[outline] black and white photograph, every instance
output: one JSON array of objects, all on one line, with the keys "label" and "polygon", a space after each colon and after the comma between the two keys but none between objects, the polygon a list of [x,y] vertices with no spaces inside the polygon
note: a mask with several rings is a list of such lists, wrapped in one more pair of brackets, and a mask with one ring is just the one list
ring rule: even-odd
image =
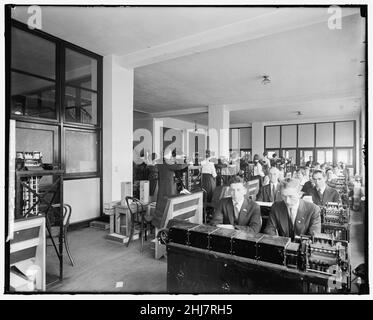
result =
[{"label": "black and white photograph", "polygon": [[[49,296],[112,295],[116,297],[192,297],[233,298],[238,295],[244,299],[274,297],[370,297],[369,268],[368,159],[368,5],[347,3],[297,4],[246,4],[210,3],[184,4],[88,3],[67,4],[60,2],[45,4],[39,3],[4,4],[3,109],[3,198],[2,215],[3,297],[17,299]],[[208,306],[185,311],[200,314],[232,313],[230,305]],[[155,315],[164,310],[147,305],[139,314]]]}]

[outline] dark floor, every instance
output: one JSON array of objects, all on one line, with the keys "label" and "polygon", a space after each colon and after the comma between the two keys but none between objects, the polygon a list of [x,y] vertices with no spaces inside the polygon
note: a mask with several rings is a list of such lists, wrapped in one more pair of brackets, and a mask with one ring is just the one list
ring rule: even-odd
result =
[{"label": "dark floor", "polygon": [[[104,237],[109,232],[91,228],[86,228],[69,232],[70,248],[76,265],[72,267],[66,255],[64,257],[64,279],[62,283],[58,283],[48,288],[47,292],[92,292],[101,293],[105,292],[140,293],[166,293],[166,283],[167,263],[165,258],[154,260],[154,250],[152,245],[149,241],[145,244],[143,254],[140,253],[140,244],[139,240],[132,242],[129,247],[108,241]],[[350,235],[351,263],[352,269],[364,261],[364,233],[362,212],[351,212],[351,231]],[[47,273],[58,275],[58,262],[53,247],[47,247]],[[355,285],[351,291],[356,292]]]}]

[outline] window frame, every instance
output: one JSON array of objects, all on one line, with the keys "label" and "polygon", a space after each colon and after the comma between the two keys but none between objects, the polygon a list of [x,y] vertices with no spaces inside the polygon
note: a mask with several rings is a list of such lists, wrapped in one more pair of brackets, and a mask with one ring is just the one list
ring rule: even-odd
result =
[{"label": "window frame", "polygon": [[[9,35],[8,42],[10,45],[7,50],[7,58],[6,76],[9,84],[6,89],[7,96],[9,97],[7,111],[9,119],[16,120],[16,127],[19,122],[28,123],[36,129],[37,127],[41,128],[45,125],[52,125],[58,127],[58,137],[55,148],[58,148],[58,157],[57,162],[61,164],[62,169],[65,169],[65,152],[65,128],[70,129],[85,130],[96,131],[98,140],[97,172],[87,173],[76,173],[64,174],[64,180],[75,179],[100,178],[100,187],[102,195],[103,164],[102,145],[103,137],[102,128],[103,106],[103,57],[97,54],[37,29],[29,29],[27,25],[16,20],[10,18]],[[11,34],[12,28],[17,28],[30,34],[55,43],[55,81],[56,119],[52,119],[12,114],[10,102],[11,102],[11,74],[12,70],[11,65]],[[97,93],[97,124],[89,124],[74,122],[65,122],[65,115],[64,105],[65,93],[65,52],[67,48],[97,60],[97,90],[93,92]],[[83,90],[92,91],[91,89],[82,88]],[[31,74],[33,77],[38,75]],[[37,78],[43,79],[43,76]]]}]

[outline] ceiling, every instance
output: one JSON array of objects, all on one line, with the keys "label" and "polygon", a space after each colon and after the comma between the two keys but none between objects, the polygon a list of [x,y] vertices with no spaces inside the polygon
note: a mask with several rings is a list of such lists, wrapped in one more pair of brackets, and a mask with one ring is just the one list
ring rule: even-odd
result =
[{"label": "ceiling", "polygon": [[[325,20],[326,8],[290,8],[256,7],[93,7],[42,7],[43,30],[102,55],[114,54],[120,56],[122,60],[159,51],[158,58],[135,68],[134,109],[155,116],[159,113],[171,115],[175,111],[179,119],[196,121],[202,124],[207,123],[207,106],[225,105],[231,110],[230,119],[231,124],[251,123],[255,121],[288,120],[297,119],[294,111],[301,111],[304,118],[339,115],[353,116],[359,112],[361,98],[364,94],[364,77],[358,75],[365,74],[364,21],[356,8],[349,8],[348,14],[342,18],[342,29],[329,30],[327,21],[314,19],[315,23],[301,24],[304,19],[318,15]],[[27,21],[26,7],[15,7],[13,14],[14,18],[23,22]],[[181,54],[167,55],[180,45],[180,39],[187,44],[193,44],[193,50],[178,49]],[[225,35],[233,29],[238,31],[225,42],[219,41],[219,34]],[[261,84],[263,74],[269,74],[271,84]],[[250,36],[236,36],[249,32],[242,27],[252,26]],[[294,16],[300,17],[283,27],[284,23]],[[195,114],[190,114],[193,109],[200,110]],[[286,12],[287,16],[280,16],[279,12]],[[202,45],[194,45],[199,38]]]}]

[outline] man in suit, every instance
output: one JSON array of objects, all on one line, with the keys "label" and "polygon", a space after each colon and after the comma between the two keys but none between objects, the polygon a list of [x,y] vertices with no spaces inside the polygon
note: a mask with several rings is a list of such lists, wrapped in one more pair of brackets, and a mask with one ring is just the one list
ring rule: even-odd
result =
[{"label": "man in suit", "polygon": [[300,199],[302,193],[301,192],[300,183],[298,179],[294,179],[286,178],[281,184],[281,193],[283,200],[276,202],[272,205],[271,210],[264,233],[272,235],[276,235],[293,238],[296,236],[303,235],[311,235],[321,232],[321,227],[320,208],[316,205]]},{"label": "man in suit", "polygon": [[280,201],[282,200],[279,186],[280,186],[279,180],[280,174],[279,170],[275,167],[271,167],[269,171],[269,175],[270,183],[262,187],[258,195],[257,200],[258,201],[269,202]]},{"label": "man in suit", "polygon": [[261,228],[262,222],[259,205],[252,200],[245,197],[247,191],[243,183],[243,179],[238,176],[233,176],[230,181],[230,191],[231,197],[221,199],[219,204],[210,223],[211,225],[224,224],[231,224],[237,229],[244,230],[253,233],[258,233]]},{"label": "man in suit", "polygon": [[312,195],[312,200],[316,205],[323,206],[327,204],[325,203],[332,202],[341,202],[340,196],[338,192],[333,188],[329,187],[326,182],[326,173],[320,170],[315,170],[312,175],[313,180],[315,185],[314,187],[308,190],[308,195]]}]

